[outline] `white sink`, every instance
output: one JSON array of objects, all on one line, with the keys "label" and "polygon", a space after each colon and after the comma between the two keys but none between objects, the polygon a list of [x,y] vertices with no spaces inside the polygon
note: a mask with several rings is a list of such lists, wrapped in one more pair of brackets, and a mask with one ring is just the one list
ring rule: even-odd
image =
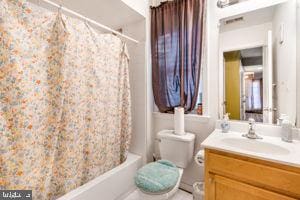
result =
[{"label": "white sink", "polygon": [[278,145],[273,144],[256,139],[255,140],[244,138],[222,138],[221,141],[223,143],[226,145],[243,150],[249,151],[253,152],[258,153],[277,155],[285,155],[290,154],[290,151],[289,150]]},{"label": "white sink", "polygon": [[207,149],[217,150],[241,155],[243,156],[255,158],[278,163],[293,166],[300,168],[300,140],[295,140],[291,143],[283,142],[280,137],[272,136],[268,136],[272,134],[268,132],[264,134],[261,131],[260,134],[264,139],[256,139],[252,140],[241,136],[247,131],[241,131],[237,132],[233,131],[229,131],[228,133],[222,133],[221,129],[216,129],[202,142],[201,146]]}]

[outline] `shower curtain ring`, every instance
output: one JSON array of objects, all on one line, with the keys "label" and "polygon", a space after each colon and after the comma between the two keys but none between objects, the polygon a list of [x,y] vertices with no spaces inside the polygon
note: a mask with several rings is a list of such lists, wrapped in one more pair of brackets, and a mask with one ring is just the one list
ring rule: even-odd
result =
[{"label": "shower curtain ring", "polygon": [[60,4],[58,10],[58,12],[61,12],[62,10],[62,4]]}]

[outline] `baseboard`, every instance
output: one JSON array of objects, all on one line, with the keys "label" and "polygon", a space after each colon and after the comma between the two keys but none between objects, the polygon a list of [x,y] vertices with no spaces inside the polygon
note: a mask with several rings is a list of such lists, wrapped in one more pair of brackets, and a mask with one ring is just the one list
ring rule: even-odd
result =
[{"label": "baseboard", "polygon": [[179,188],[190,193],[194,192],[193,191],[193,186],[185,183],[181,182]]}]

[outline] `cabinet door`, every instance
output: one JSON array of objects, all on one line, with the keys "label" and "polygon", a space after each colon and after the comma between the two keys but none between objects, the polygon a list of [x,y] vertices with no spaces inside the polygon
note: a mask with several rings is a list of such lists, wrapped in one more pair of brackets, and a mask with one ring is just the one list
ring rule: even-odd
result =
[{"label": "cabinet door", "polygon": [[289,197],[273,192],[260,188],[253,186],[240,182],[220,176],[216,175],[209,175],[210,179],[207,190],[208,192],[206,200],[296,200],[296,199]]}]

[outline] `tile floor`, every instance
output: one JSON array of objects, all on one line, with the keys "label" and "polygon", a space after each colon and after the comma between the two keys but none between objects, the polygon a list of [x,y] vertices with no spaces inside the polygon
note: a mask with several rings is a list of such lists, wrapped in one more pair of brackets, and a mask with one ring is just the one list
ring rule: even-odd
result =
[{"label": "tile floor", "polygon": [[[189,193],[182,190],[180,190],[169,200],[193,200],[193,198],[192,194]],[[143,200],[139,198],[139,195],[138,190],[135,190],[134,192],[129,195],[129,196],[124,199],[125,200]]]}]

